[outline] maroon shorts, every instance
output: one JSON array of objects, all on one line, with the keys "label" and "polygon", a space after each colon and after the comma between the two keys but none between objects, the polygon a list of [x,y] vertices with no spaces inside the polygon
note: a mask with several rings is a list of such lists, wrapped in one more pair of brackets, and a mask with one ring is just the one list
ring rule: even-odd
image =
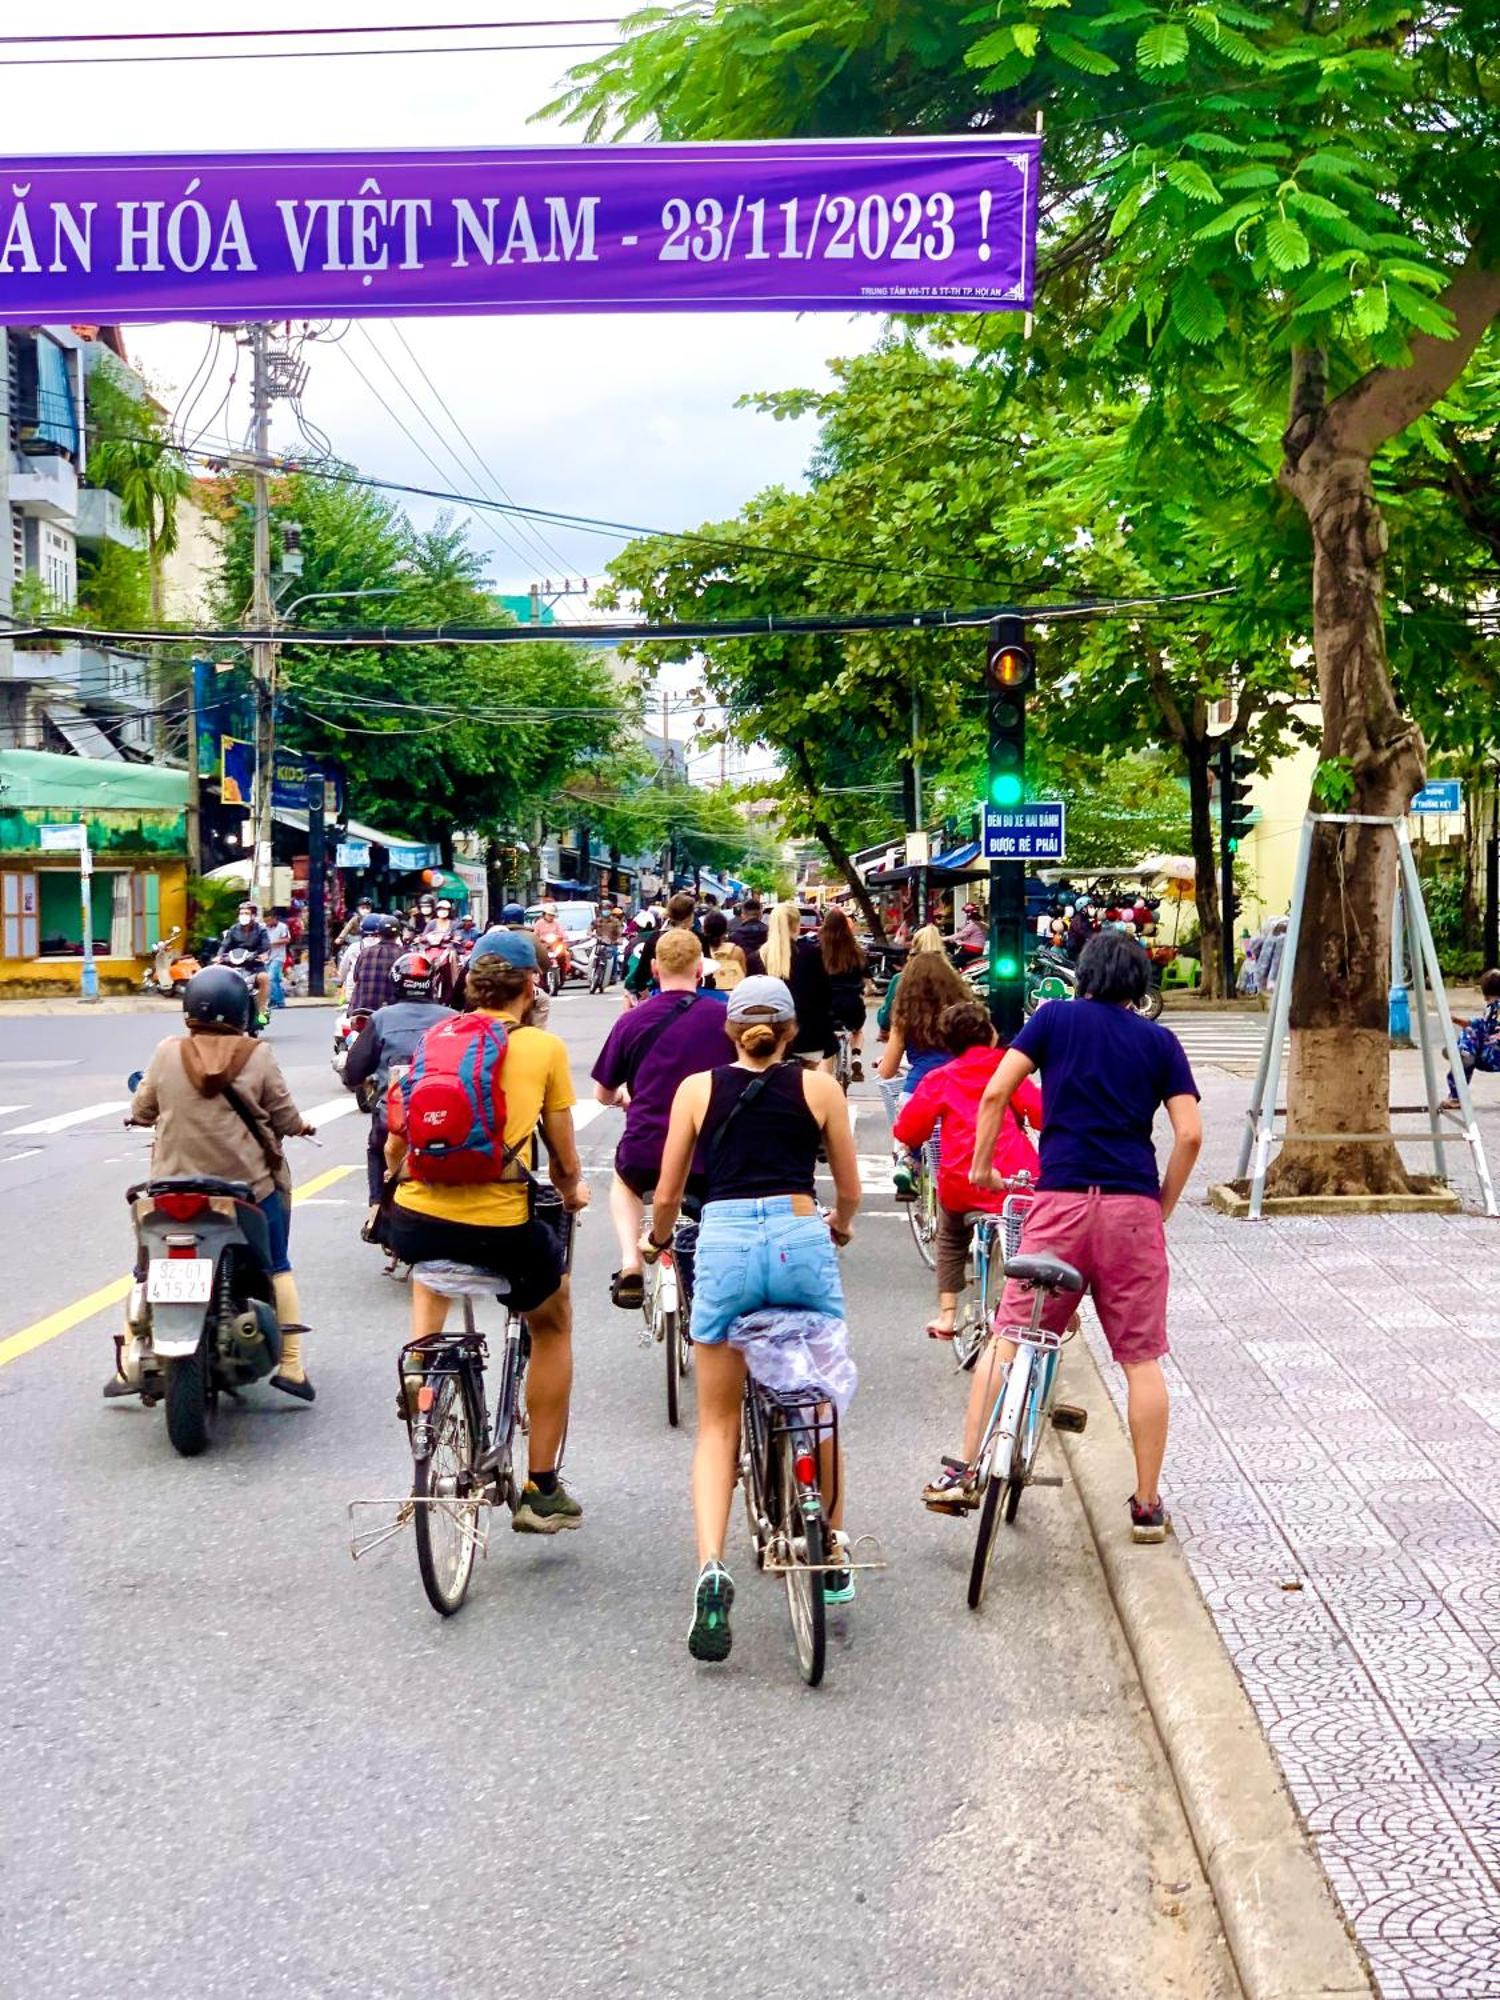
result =
[{"label": "maroon shorts", "polygon": [[[1090,1294],[1114,1359],[1121,1364],[1156,1360],[1168,1351],[1166,1324],[1169,1274],[1160,1201],[1151,1196],[1089,1192],[1039,1192],[1024,1222],[1021,1254],[1052,1253],[1078,1269]],[[996,1316],[998,1325],[1031,1322],[1035,1294],[1015,1281],[1007,1281]],[[1079,1294],[1065,1292],[1045,1297],[1041,1323],[1054,1330],[1063,1331],[1076,1309]]]}]

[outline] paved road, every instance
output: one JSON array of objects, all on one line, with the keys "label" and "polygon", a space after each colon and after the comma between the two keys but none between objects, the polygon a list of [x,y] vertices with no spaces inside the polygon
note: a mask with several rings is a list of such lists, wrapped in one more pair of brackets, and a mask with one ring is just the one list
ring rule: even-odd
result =
[{"label": "paved road", "polygon": [[[890,1563],[839,1621],[825,1688],[810,1693],[794,1678],[781,1600],[742,1564],[734,1659],[723,1671],[694,1667],[683,1647],[692,1565],[686,1437],[667,1432],[655,1358],[604,1296],[612,1260],[602,1205],[581,1236],[579,1367],[569,1469],[589,1513],[582,1533],[547,1543],[500,1535],[463,1614],[441,1624],[422,1600],[409,1540],[355,1568],[345,1552],[345,1502],[402,1491],[406,1469],[391,1380],[406,1300],[358,1240],[363,1122],[347,1116],[297,1162],[305,1186],[349,1167],[298,1208],[294,1232],[320,1397],[310,1410],[255,1389],[201,1461],[173,1458],[158,1413],[99,1401],[113,1313],[72,1320],[67,1309],[115,1280],[129,1256],[120,1190],[143,1156],[116,1122],[122,1079],[171,1019],[134,1016],[4,1020],[0,1144],[8,1286],[0,1329],[0,1655],[6,1696],[0,1784],[4,2000],[323,2000],[477,1990],[591,1996],[1056,1996],[1061,2000],[1233,1994],[1215,1917],[1071,1488],[1030,1495],[981,1619],[962,1606],[968,1535],[920,1510],[914,1490],[950,1437],[959,1397],[944,1354],[917,1336],[927,1294],[900,1212],[877,1196],[847,1268],[863,1384],[849,1427],[854,1526],[880,1531]],[[327,1014],[280,1016],[274,1039],[304,1107],[331,1097]],[[581,1074],[613,1010],[570,994],[557,1011]],[[584,1134],[590,1167],[607,1164],[617,1113]],[[860,1108],[860,1151],[880,1156],[874,1101]]]}]

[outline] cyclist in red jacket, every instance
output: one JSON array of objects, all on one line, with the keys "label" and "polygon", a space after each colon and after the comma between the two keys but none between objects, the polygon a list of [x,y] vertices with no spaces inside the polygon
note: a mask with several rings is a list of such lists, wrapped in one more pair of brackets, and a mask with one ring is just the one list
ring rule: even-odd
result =
[{"label": "cyclist in red jacket", "polygon": [[[971,999],[947,1006],[939,1018],[940,1033],[954,1060],[928,1073],[902,1107],[893,1129],[896,1141],[915,1148],[926,1141],[941,1121],[938,1193],[940,1203],[936,1244],[938,1314],[926,1327],[930,1338],[952,1339],[958,1303],[965,1284],[970,1232],[965,1222],[966,1213],[976,1210],[1000,1211],[1006,1192],[979,1188],[969,1177],[981,1098],[1004,1054],[983,1003]],[[1026,1128],[1041,1129],[1042,1101],[1039,1087],[1027,1080],[1012,1094],[993,1153],[995,1171],[1002,1176],[1038,1172],[1038,1150]]]}]

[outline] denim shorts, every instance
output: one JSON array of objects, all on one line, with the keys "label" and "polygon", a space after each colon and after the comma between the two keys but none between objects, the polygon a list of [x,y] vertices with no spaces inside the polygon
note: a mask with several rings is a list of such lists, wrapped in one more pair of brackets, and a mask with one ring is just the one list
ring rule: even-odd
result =
[{"label": "denim shorts", "polygon": [[711,1201],[705,1207],[699,1233],[690,1332],[695,1345],[723,1344],[732,1322],[740,1316],[769,1306],[800,1306],[843,1318],[844,1302],[836,1252],[826,1223],[817,1215],[799,1215],[793,1212],[792,1195]]}]

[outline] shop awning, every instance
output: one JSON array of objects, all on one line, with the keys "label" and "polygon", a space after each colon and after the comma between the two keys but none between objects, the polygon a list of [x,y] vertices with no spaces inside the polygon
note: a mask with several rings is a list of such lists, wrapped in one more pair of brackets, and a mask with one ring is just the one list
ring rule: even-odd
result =
[{"label": "shop awning", "polygon": [[78,756],[100,760],[123,761],[121,751],[90,717],[72,705],[56,700],[42,703],[44,714]]},{"label": "shop awning", "polygon": [[934,856],[930,864],[931,869],[949,872],[969,869],[979,857],[979,844],[977,840]]},{"label": "shop awning", "polygon": [[121,760],[6,749],[0,751],[0,779],[6,811],[58,808],[71,814],[83,811],[182,812],[188,799],[186,771],[137,764]]},{"label": "shop awning", "polygon": [[[392,857],[392,867],[397,872],[409,872],[414,869],[438,864],[426,856],[436,853],[435,845],[416,841],[407,836],[381,831],[352,819],[347,824],[346,839],[385,848]],[[305,834],[309,827],[309,817],[305,811],[293,808],[276,808],[274,816],[278,822]]]}]

